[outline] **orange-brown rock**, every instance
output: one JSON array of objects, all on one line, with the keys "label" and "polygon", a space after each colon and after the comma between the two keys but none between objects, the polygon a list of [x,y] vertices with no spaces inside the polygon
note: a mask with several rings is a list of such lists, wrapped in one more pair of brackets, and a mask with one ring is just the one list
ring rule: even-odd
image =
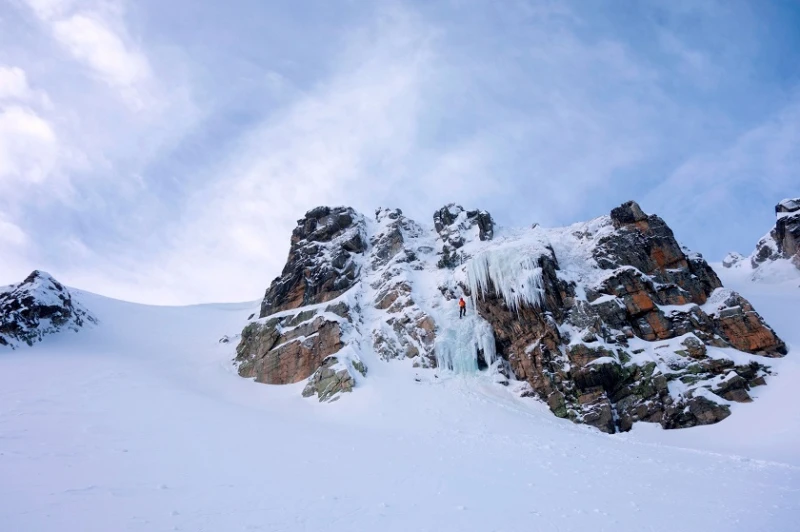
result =
[{"label": "orange-brown rock", "polygon": [[241,342],[238,346],[236,359],[239,363],[239,374],[244,377],[253,378],[257,381],[268,384],[290,384],[306,379],[314,373],[326,357],[339,351],[343,346],[341,339],[341,329],[338,321],[330,321],[320,315],[295,325],[298,315],[270,319],[263,323],[255,322],[243,329]]},{"label": "orange-brown rock", "polygon": [[[597,286],[583,287],[587,298],[580,297],[576,282],[565,282],[559,275],[557,257],[552,249],[538,258],[544,292],[540,305],[524,305],[512,312],[491,285],[476,299],[479,314],[493,326],[497,353],[506,360],[514,375],[530,384],[530,393],[546,401],[555,415],[594,425],[604,431],[629,430],[635,421],[658,422],[667,429],[719,422],[731,413],[724,401],[714,402],[713,394],[729,400],[746,401],[749,386],[761,383],[768,369],[762,365],[736,366],[732,360],[707,357],[706,345],[733,347],[752,353],[776,356],[786,352],[783,344],[746,301],[738,295],[712,316],[701,308],[722,284],[700,255],[686,255],[662,219],[644,214],[632,201],[611,212],[614,231],[601,233],[593,251],[598,267],[610,271]],[[631,361],[646,349],[629,349],[632,338],[659,343],[638,363]],[[686,396],[670,394],[669,380],[680,379],[687,388]],[[690,334],[680,344],[663,341]],[[697,387],[703,387],[711,393],[693,395]],[[720,377],[730,373],[722,386]],[[592,238],[583,232],[578,238]]]},{"label": "orange-brown rock", "polygon": [[721,335],[734,347],[742,351],[769,356],[778,356],[786,354],[785,344],[781,341],[773,331],[754,310],[751,304],[738,294],[734,293],[725,301],[725,306],[718,311],[714,319],[721,331]]}]

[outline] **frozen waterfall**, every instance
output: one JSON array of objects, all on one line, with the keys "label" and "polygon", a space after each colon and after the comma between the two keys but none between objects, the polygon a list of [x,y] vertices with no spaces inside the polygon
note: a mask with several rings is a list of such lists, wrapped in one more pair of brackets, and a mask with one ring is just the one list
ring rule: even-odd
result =
[{"label": "frozen waterfall", "polygon": [[496,358],[495,341],[492,329],[489,323],[473,314],[467,316],[462,319],[454,318],[449,321],[450,326],[442,330],[437,337],[435,349],[438,367],[450,370],[456,373],[473,373],[478,371],[478,352],[481,351],[486,365],[491,366]]}]

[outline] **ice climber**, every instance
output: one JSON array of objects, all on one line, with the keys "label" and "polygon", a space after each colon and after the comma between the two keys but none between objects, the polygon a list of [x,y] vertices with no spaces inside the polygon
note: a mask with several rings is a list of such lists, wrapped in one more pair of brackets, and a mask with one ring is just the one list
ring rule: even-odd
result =
[{"label": "ice climber", "polygon": [[459,309],[460,307],[459,314],[459,318],[460,318],[466,315],[466,303],[462,296],[459,300]]}]

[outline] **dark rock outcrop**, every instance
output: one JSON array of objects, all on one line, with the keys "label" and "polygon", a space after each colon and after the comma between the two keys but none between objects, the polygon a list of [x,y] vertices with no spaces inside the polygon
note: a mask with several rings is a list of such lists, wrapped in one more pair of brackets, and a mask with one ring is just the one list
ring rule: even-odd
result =
[{"label": "dark rock outcrop", "polygon": [[433,216],[434,226],[442,242],[442,248],[438,264],[439,268],[453,268],[465,262],[469,257],[460,250],[470,237],[472,232],[477,228],[477,235],[480,241],[487,241],[492,239],[494,235],[494,222],[490,214],[486,211],[477,210],[467,211],[459,205],[449,204],[436,211]]},{"label": "dark rock outcrop", "polygon": [[45,336],[65,330],[79,331],[84,325],[97,323],[96,318],[73,298],[69,290],[47,273],[35,270],[21,283],[0,294],[0,346],[8,346],[14,348],[21,344],[33,345]]},{"label": "dark rock outcrop", "polygon": [[[780,259],[787,259],[800,270],[800,198],[783,200],[775,206],[776,224],[769,233],[760,239],[750,259],[752,268],[757,268],[763,264],[773,262]],[[732,267],[739,261],[729,260],[723,266]]]},{"label": "dark rock outcrop", "polygon": [[260,317],[265,317],[277,312],[332,300],[354,286],[358,280],[360,272],[360,264],[356,257],[366,252],[367,242],[364,219],[351,208],[341,207],[334,208],[318,207],[308,212],[293,231],[289,255],[281,276],[275,279],[267,291],[262,304]]},{"label": "dark rock outcrop", "polygon": [[775,240],[777,244],[778,252],[785,258],[795,259],[795,265],[800,269],[800,261],[796,259],[800,258],[800,198],[784,200],[776,206],[776,212],[777,220],[775,228]]}]

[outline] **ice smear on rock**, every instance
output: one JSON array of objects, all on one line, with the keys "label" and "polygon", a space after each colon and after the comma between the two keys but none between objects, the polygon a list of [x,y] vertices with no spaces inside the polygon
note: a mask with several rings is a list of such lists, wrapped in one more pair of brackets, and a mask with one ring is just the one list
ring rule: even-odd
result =
[{"label": "ice smear on rock", "polygon": [[542,269],[538,264],[539,255],[517,247],[507,247],[494,250],[487,250],[474,257],[467,265],[467,273],[470,290],[475,303],[479,293],[484,294],[489,290],[491,285],[498,294],[502,296],[509,308],[515,311],[522,305],[540,306],[544,296]]}]

